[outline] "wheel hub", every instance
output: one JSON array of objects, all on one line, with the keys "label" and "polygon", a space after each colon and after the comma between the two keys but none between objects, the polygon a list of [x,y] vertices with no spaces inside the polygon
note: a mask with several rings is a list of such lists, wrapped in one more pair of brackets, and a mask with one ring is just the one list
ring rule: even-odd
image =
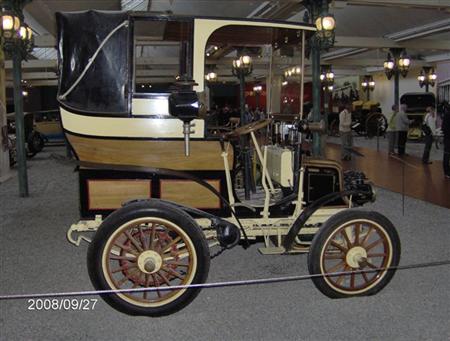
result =
[{"label": "wheel hub", "polygon": [[357,247],[354,247],[349,250],[348,251],[346,255],[346,263],[351,267],[356,269],[361,267],[361,266],[365,261],[367,258],[367,252],[364,248],[360,246],[355,246]]},{"label": "wheel hub", "polygon": [[139,255],[137,262],[139,270],[147,274],[151,274],[159,271],[161,268],[163,262],[160,254],[152,250],[148,250],[143,252]]}]

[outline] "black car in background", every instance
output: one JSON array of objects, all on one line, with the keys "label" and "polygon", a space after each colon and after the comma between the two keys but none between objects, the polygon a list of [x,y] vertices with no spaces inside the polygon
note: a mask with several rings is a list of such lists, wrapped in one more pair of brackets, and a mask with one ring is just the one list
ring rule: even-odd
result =
[{"label": "black car in background", "polygon": [[408,139],[415,140],[422,138],[422,123],[426,114],[426,107],[436,107],[436,102],[435,95],[430,92],[413,92],[409,93],[406,93],[400,97],[400,104],[406,104],[407,108],[406,112],[407,112],[409,119],[414,121],[410,126],[408,133]]},{"label": "black car in background", "polygon": [[[41,134],[35,130],[34,117],[33,113],[24,113],[24,121],[25,139],[27,155],[28,157],[32,157],[38,153],[43,150],[44,144],[44,140]],[[15,114],[11,113],[7,115],[8,139],[9,144],[10,162],[11,166],[16,163],[16,157],[17,153],[16,148],[16,129]]]}]

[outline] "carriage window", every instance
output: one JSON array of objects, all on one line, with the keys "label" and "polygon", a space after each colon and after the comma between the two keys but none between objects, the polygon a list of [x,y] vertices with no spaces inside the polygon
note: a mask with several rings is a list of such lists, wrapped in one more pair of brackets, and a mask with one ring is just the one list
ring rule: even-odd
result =
[{"label": "carriage window", "polygon": [[139,98],[139,94],[152,93],[168,93],[177,76],[191,72],[191,66],[189,61],[191,60],[191,41],[192,21],[142,20],[136,20],[134,23],[134,92]]},{"label": "carriage window", "polygon": [[247,71],[244,78],[245,123],[267,117],[268,113],[280,113],[298,115],[300,107],[301,59],[302,31],[296,29],[278,28],[263,26],[229,25],[218,29],[209,37],[205,51],[205,82],[206,104],[208,111],[207,121],[209,125],[216,126],[231,125],[242,119],[240,109],[240,81],[238,73],[233,68],[233,61],[248,55],[251,59],[251,67]]}]

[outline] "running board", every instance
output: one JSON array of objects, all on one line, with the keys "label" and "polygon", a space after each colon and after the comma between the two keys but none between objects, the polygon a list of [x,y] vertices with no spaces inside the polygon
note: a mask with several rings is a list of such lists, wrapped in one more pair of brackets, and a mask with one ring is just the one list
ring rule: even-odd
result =
[{"label": "running board", "polygon": [[258,248],[258,250],[261,254],[266,255],[272,255],[289,254],[308,253],[309,251],[309,247],[300,247],[296,246],[296,247],[287,252],[286,251],[284,247],[264,247]]}]

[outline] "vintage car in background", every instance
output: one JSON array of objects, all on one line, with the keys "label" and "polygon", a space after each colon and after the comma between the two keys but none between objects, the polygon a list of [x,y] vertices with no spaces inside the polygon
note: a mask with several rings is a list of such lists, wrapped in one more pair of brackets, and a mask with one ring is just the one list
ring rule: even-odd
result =
[{"label": "vintage car in background", "polygon": [[[352,102],[352,123],[351,128],[358,136],[365,136],[368,138],[372,138],[378,136],[384,136],[387,128],[387,118],[381,113],[380,103],[376,101],[365,101],[359,100]],[[332,136],[339,136],[339,113],[337,112],[329,115],[329,134]]]},{"label": "vintage car in background", "polygon": [[[358,172],[344,173],[339,162],[308,157],[303,153],[302,134],[308,131],[324,131],[324,124],[305,122],[303,112],[303,83],[306,45],[315,29],[311,24],[251,19],[227,19],[112,12],[88,12],[57,13],[59,65],[59,98],[62,127],[79,165],[80,221],[72,225],[66,235],[75,246],[82,240],[90,241],[87,257],[88,273],[96,290],[114,290],[100,295],[112,307],[127,314],[153,316],[167,315],[184,308],[199,294],[201,284],[206,282],[212,257],[239,244],[246,248],[255,240],[263,241],[260,251],[264,254],[308,253],[308,267],[317,288],[328,297],[341,298],[376,294],[389,283],[400,260],[400,241],[393,223],[376,211],[352,209],[375,199],[371,184]],[[204,103],[206,87],[205,74],[215,66],[237,71],[254,61],[254,75],[264,76],[269,84],[287,68],[300,67],[300,112],[288,118],[289,139],[273,140],[273,101],[269,101],[268,113],[272,115],[250,123],[242,122],[227,132],[211,134],[199,112]],[[92,241],[85,235],[95,232]],[[254,176],[258,167],[261,176]]]},{"label": "vintage car in background", "polygon": [[35,130],[40,133],[44,140],[45,144],[62,144],[65,142],[61,124],[59,110],[48,110],[44,111],[39,111],[33,112],[35,125]]},{"label": "vintage car in background", "polygon": [[[24,115],[25,143],[28,158],[29,157],[33,157],[43,149],[44,145],[44,138],[35,128],[34,115],[30,112],[26,112]],[[10,112],[7,116],[7,127],[9,139],[10,161],[10,165],[16,164],[16,137],[15,114]]]},{"label": "vintage car in background", "polygon": [[423,137],[422,128],[422,123],[426,114],[426,108],[431,107],[435,108],[436,104],[436,100],[434,94],[430,92],[412,92],[403,94],[400,99],[400,103],[407,105],[407,110],[408,118],[414,122],[410,126],[408,133],[408,139],[413,140],[418,140]]}]

